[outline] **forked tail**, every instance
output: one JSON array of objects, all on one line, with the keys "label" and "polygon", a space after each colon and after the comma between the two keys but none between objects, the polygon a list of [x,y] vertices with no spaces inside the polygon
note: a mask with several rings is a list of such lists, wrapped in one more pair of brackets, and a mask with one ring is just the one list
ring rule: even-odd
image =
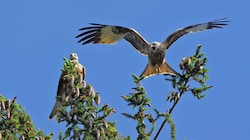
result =
[{"label": "forked tail", "polygon": [[166,62],[165,60],[160,66],[156,65],[154,66],[149,63],[147,65],[143,72],[140,76],[140,77],[145,76],[145,78],[158,74],[166,74],[175,75],[178,73],[174,71]]}]

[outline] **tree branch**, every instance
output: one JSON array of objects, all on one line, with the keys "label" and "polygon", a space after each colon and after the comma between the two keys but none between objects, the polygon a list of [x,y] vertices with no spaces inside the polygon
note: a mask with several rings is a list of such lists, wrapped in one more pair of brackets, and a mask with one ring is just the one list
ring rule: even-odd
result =
[{"label": "tree branch", "polygon": [[[173,106],[169,109],[168,114],[170,115],[177,104],[181,98],[182,95],[184,95],[182,94],[186,92],[186,90],[184,90],[184,88],[182,88],[180,93],[180,97],[174,102]],[[160,133],[167,121],[167,118],[164,118],[166,119],[162,122],[161,126],[158,131],[155,137],[154,136],[154,140],[156,140],[158,137]],[[186,87],[187,83],[188,83],[189,79],[186,79],[184,85],[184,87]]]}]

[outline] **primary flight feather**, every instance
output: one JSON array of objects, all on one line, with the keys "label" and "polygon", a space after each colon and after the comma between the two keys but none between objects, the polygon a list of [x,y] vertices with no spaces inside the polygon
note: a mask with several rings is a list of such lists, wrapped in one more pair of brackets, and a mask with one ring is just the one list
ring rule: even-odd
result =
[{"label": "primary flight feather", "polygon": [[221,28],[226,25],[229,21],[225,18],[215,20],[205,23],[197,24],[178,29],[173,33],[168,36],[163,42],[156,42],[148,43],[135,29],[119,26],[107,25],[92,23],[90,27],[81,28],[80,31],[84,32],[75,37],[81,39],[77,42],[83,45],[90,43],[112,44],[116,43],[123,38],[127,41],[136,49],[142,54],[148,56],[148,63],[141,75],[146,77],[151,76],[157,74],[170,74],[175,75],[176,73],[168,64],[165,59],[165,53],[168,48],[178,39],[184,35],[187,34],[215,28]]}]

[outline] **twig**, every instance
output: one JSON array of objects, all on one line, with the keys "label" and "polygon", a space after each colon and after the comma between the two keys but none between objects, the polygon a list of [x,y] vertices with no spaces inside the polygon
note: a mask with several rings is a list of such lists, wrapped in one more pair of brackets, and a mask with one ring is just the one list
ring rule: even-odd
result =
[{"label": "twig", "polygon": [[[182,89],[181,90],[180,97],[174,102],[173,106],[169,109],[168,114],[170,115],[175,107],[179,101],[182,95],[186,90]],[[167,118],[165,118],[165,119],[162,123],[162,124],[157,133],[155,137],[154,136],[154,140],[157,140],[157,138],[159,135],[164,126],[167,121]],[[186,87],[186,85],[189,80],[189,78],[185,80],[184,87]]]}]

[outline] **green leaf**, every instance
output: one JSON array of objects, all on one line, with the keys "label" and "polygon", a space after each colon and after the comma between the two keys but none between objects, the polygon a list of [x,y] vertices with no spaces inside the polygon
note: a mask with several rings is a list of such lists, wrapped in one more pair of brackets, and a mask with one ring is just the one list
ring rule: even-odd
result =
[{"label": "green leaf", "polygon": [[202,46],[203,45],[199,44],[196,50],[195,56],[196,56],[200,53]]}]

